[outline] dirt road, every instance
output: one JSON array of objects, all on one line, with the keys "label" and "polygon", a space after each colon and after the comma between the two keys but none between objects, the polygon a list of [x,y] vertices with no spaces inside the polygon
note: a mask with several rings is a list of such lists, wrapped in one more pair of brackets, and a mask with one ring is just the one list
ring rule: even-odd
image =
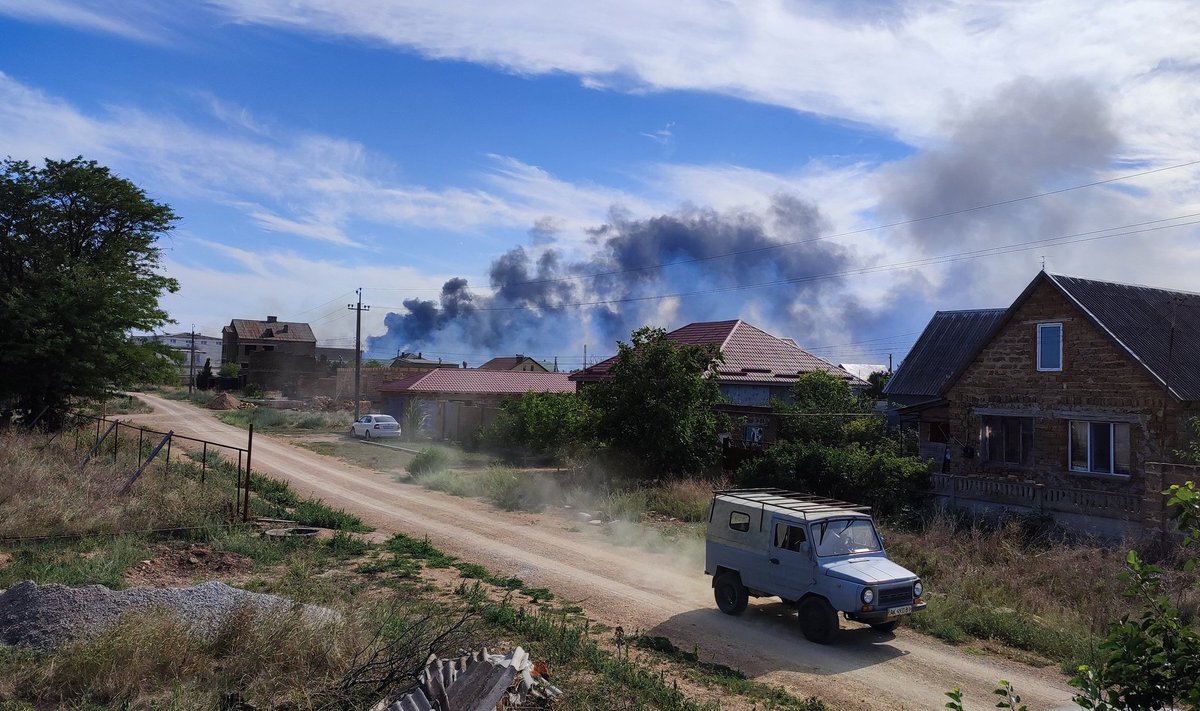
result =
[{"label": "dirt road", "polygon": [[[298,491],[319,497],[333,506],[352,511],[383,532],[426,536],[442,550],[553,591],[560,597],[577,602],[593,620],[666,636],[684,650],[698,649],[703,659],[719,662],[803,696],[816,695],[838,709],[941,709],[946,700],[942,693],[956,685],[964,689],[969,709],[993,708],[993,685],[1000,677],[1011,681],[1031,709],[1040,710],[1069,706],[1071,694],[1063,678],[1053,669],[1036,669],[1001,658],[972,655],[902,628],[893,636],[883,636],[848,621],[836,643],[822,647],[806,641],[782,604],[752,601],[749,611],[736,619],[716,611],[708,578],[695,560],[611,545],[586,526],[569,526],[558,516],[500,512],[480,502],[433,492],[296,447],[278,438],[255,434],[253,467],[291,483]],[[246,433],[186,404],[143,394],[155,413],[128,417],[187,435],[235,445],[245,442]]]}]

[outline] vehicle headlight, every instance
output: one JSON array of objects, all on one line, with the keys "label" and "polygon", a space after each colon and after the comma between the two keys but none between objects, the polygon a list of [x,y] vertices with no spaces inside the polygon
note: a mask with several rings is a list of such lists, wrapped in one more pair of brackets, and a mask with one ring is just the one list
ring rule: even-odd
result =
[{"label": "vehicle headlight", "polygon": [[913,585],[913,593],[914,597],[921,597],[923,593],[923,587],[921,581],[916,581]]},{"label": "vehicle headlight", "polygon": [[874,594],[873,589],[868,587],[863,590],[861,597],[863,603],[868,605],[872,603],[874,598]]}]

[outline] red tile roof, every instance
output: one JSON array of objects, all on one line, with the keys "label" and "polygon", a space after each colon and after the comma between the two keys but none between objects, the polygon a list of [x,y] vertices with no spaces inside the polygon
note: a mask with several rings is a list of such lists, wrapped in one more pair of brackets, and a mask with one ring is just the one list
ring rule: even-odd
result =
[{"label": "red tile roof", "polygon": [[[777,384],[794,382],[800,375],[817,370],[827,371],[856,385],[866,385],[862,381],[836,366],[801,349],[790,339],[779,338],[740,320],[691,323],[668,333],[666,337],[675,343],[693,345],[717,344],[724,356],[724,363],[717,368],[720,381],[747,383],[772,383]],[[572,374],[571,379],[575,381],[599,380],[605,378],[616,360],[615,356],[582,371]]]},{"label": "red tile roof", "polygon": [[528,392],[574,392],[576,388],[565,373],[526,372],[520,371],[487,371],[475,369],[442,368],[423,373],[415,374],[398,381],[383,384],[378,390],[383,393],[444,393],[492,395],[522,394]]}]

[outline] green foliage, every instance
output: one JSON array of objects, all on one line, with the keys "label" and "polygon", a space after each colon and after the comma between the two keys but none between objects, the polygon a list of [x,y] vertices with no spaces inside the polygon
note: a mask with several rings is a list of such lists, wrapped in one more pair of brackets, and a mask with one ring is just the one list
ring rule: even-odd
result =
[{"label": "green foliage", "polygon": [[409,441],[415,441],[420,437],[429,420],[428,414],[421,401],[416,398],[409,398],[401,415],[401,422],[402,436]]},{"label": "green foliage", "polygon": [[869,448],[857,442],[840,447],[801,441],[780,441],[768,448],[763,457],[745,462],[735,474],[735,481],[740,484],[759,486],[775,486],[868,504],[879,513],[894,513],[915,502],[927,487],[929,471],[928,464],[914,457],[896,455],[886,447]]},{"label": "green foliage", "polygon": [[195,387],[201,390],[207,390],[212,386],[214,377],[210,358],[206,358],[200,374],[196,377]]},{"label": "green foliage", "polygon": [[1200,416],[1192,416],[1187,421],[1187,425],[1189,432],[1188,440],[1183,448],[1175,450],[1174,454],[1178,461],[1182,463],[1193,464],[1200,464]]},{"label": "green foliage", "polygon": [[448,470],[452,462],[451,454],[443,449],[435,447],[428,447],[413,457],[412,461],[408,464],[407,469],[410,474],[415,477],[420,477]]},{"label": "green foliage", "polygon": [[42,168],[11,158],[0,163],[0,342],[5,345],[0,351],[0,400],[14,399],[24,417],[42,416],[42,425],[58,429],[73,397],[96,398],[111,390],[144,382],[165,382],[177,374],[170,349],[161,344],[135,342],[129,331],[153,331],[171,322],[157,302],[162,293],[178,291],[178,282],[160,274],[160,251],[155,242],[170,231],[177,217],[168,206],[151,200],[139,187],[94,162],[79,158],[63,161],[47,160]]},{"label": "green foliage", "polygon": [[238,377],[241,372],[241,367],[239,363],[233,362],[224,362],[220,367],[218,373],[220,377],[227,378]]},{"label": "green foliage", "polygon": [[775,403],[781,418],[780,439],[768,448],[764,456],[744,463],[734,477],[739,484],[783,487],[868,504],[880,513],[891,513],[915,503],[928,484],[928,465],[916,457],[905,456],[905,445],[888,431],[882,419],[870,411],[869,402],[855,395],[847,381],[825,371],[814,371],[799,378],[793,387],[793,404]]},{"label": "green foliage", "polygon": [[[1009,709],[1013,711],[1028,711],[1028,707],[1021,703],[1021,697],[1017,694],[1009,681],[1003,679],[998,682],[998,686],[992,693],[1000,698],[993,708]],[[955,711],[964,711],[961,689],[955,688],[945,694],[951,700],[945,704],[945,708]]]},{"label": "green foliage", "polygon": [[876,371],[869,374],[867,381],[871,386],[866,393],[867,397],[873,400],[878,400],[884,397],[883,391],[893,374],[886,371]]},{"label": "green foliage", "polygon": [[529,392],[505,402],[495,423],[482,432],[482,441],[489,449],[509,455],[533,455],[559,460],[575,456],[589,438],[590,415],[586,402],[574,393],[545,393]]},{"label": "green foliage", "polygon": [[300,501],[292,510],[291,516],[295,518],[300,525],[355,532],[369,532],[375,529],[365,524],[358,516],[340,509],[335,509],[325,504],[320,499],[310,500]]},{"label": "green foliage", "polygon": [[724,359],[715,346],[679,345],[668,340],[664,329],[642,328],[632,333],[632,344],[621,343],[609,379],[587,386],[581,393],[594,414],[594,431],[598,444],[624,456],[629,465],[652,477],[703,472],[716,462],[721,448],[716,436],[724,424],[713,408],[721,399],[715,369]]},{"label": "green foliage", "polygon": [[[1117,711],[1125,709],[1200,708],[1200,632],[1183,618],[1178,608],[1162,590],[1163,568],[1144,562],[1136,551],[1130,550],[1126,557],[1127,571],[1122,575],[1127,584],[1126,595],[1142,604],[1137,617],[1125,615],[1111,626],[1108,636],[1100,646],[1103,657],[1095,667],[1082,666],[1070,683],[1081,691],[1074,699],[1082,708],[1100,711]],[[1185,534],[1184,547],[1193,547],[1200,542],[1200,494],[1192,481],[1182,486],[1174,485],[1165,493],[1174,519]],[[1186,570],[1195,570],[1195,558],[1189,558],[1184,565]]]},{"label": "green foliage", "polygon": [[264,395],[264,391],[262,387],[255,383],[248,383],[243,389],[243,396],[247,398],[262,398]]}]

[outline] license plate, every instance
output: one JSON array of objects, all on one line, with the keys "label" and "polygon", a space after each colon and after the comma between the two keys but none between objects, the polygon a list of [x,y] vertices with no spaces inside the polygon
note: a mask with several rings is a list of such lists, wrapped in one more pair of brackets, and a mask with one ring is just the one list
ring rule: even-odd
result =
[{"label": "license plate", "polygon": [[911,604],[906,606],[895,607],[887,610],[887,616],[891,617],[909,614],[912,612],[912,608]]}]

